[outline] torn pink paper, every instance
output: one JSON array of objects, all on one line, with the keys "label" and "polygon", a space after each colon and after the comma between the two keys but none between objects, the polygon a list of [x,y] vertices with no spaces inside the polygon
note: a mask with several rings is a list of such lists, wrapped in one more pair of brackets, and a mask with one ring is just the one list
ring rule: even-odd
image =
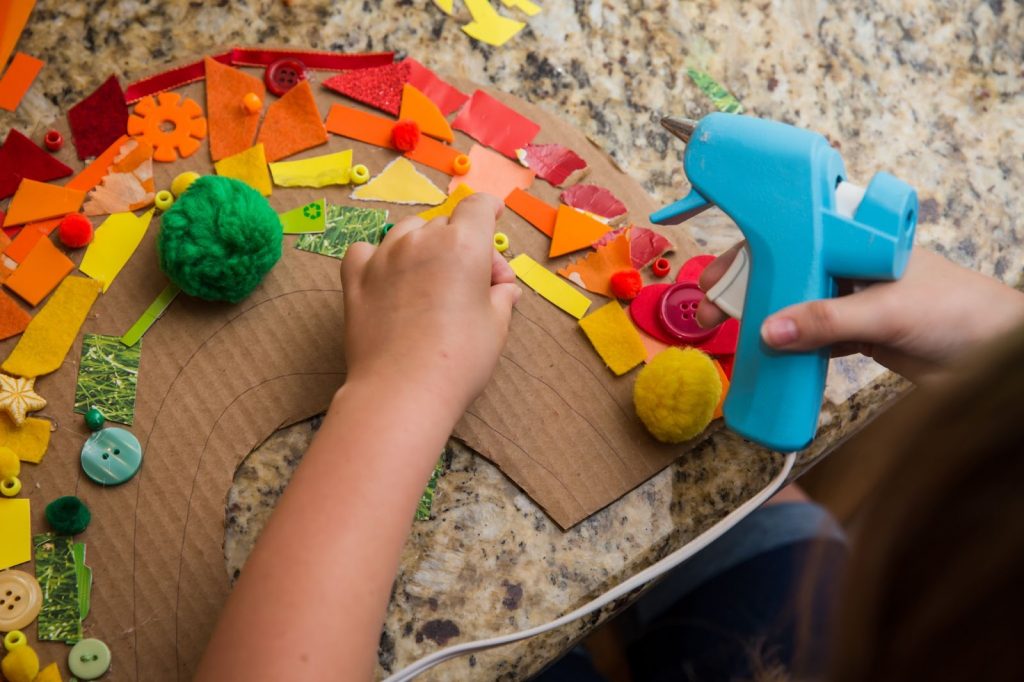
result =
[{"label": "torn pink paper", "polygon": [[563,191],[560,196],[562,202],[577,209],[612,220],[626,215],[627,208],[609,189],[593,184],[577,184]]},{"label": "torn pink paper", "polygon": [[663,235],[648,228],[632,225],[613,230],[606,234],[599,240],[593,244],[594,249],[609,243],[621,234],[628,231],[630,238],[630,252],[632,267],[639,270],[666,253],[674,250],[675,246]]},{"label": "torn pink paper", "polygon": [[534,139],[540,130],[540,126],[502,103],[482,90],[476,90],[452,123],[453,129],[464,132],[479,142],[500,152],[509,158],[517,159],[516,150],[524,147]]},{"label": "torn pink paper", "polygon": [[574,183],[581,179],[589,170],[586,161],[570,149],[556,143],[549,144],[528,144],[524,148],[517,150],[517,156],[522,164],[535,171],[537,176],[555,186],[561,187],[569,183],[570,177]]}]

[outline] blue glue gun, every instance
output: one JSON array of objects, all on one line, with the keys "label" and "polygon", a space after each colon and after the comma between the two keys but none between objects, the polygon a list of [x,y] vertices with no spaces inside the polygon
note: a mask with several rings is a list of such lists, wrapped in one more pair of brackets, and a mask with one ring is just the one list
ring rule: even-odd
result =
[{"label": "blue glue gun", "polygon": [[736,114],[712,113],[698,122],[673,118],[663,119],[663,126],[687,143],[683,165],[693,189],[686,197],[650,215],[655,224],[676,224],[716,204],[736,223],[746,238],[746,246],[721,281],[707,293],[709,298],[741,322],[731,385],[724,407],[725,424],[744,437],[780,451],[795,451],[807,447],[815,433],[822,402],[830,349],[809,352],[781,352],[770,349],[761,340],[760,329],[765,318],[788,305],[836,296],[838,278],[861,280],[891,280],[901,278],[910,255],[916,225],[917,197],[914,188],[887,173],[878,172],[864,189],[847,181],[841,155],[819,134],[776,122]]}]

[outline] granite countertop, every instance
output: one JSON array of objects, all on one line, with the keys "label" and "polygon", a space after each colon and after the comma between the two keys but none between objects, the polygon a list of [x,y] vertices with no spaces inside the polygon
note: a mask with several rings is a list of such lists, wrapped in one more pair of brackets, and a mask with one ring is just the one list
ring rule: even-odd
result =
[{"label": "granite countertop", "polygon": [[[429,2],[390,0],[355,4],[301,1],[65,3],[41,0],[19,48],[49,62],[18,112],[0,120],[37,133],[113,71],[129,81],[180,55],[207,52],[227,44],[282,43],[337,50],[396,50],[414,56],[440,72],[488,83],[546,107],[578,126],[662,202],[680,197],[686,188],[680,145],[656,124],[668,112],[699,118],[711,105],[684,74],[688,64],[705,69],[736,95],[750,112],[821,131],[841,150],[851,179],[863,182],[881,168],[915,184],[921,197],[919,242],[1015,285],[1022,275],[1024,198],[1012,178],[1024,177],[1020,120],[1024,120],[1024,73],[1018,59],[1024,48],[1021,5],[997,0],[913,5],[895,0],[839,3],[657,2],[548,2],[522,33],[501,49],[475,43]],[[761,488],[776,472],[779,458],[723,431],[624,498],[564,534],[490,463],[455,443],[449,448],[430,519],[416,523],[406,548],[380,647],[381,673],[395,670],[442,646],[537,625],[567,612],[691,539]],[[281,431],[250,456],[237,473],[227,508],[225,550],[228,573],[236,573],[315,430],[316,419]],[[906,388],[905,383],[863,358],[833,362],[819,439],[799,458],[797,471],[804,470]],[[446,663],[434,677],[522,679],[539,670],[598,622],[591,617],[538,640]],[[711,210],[689,225],[698,241],[717,252],[738,238],[727,219]]]}]

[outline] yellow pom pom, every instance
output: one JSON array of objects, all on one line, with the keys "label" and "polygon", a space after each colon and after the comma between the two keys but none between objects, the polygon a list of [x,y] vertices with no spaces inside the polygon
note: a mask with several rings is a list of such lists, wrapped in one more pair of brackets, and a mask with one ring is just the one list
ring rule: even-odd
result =
[{"label": "yellow pom pom", "polygon": [[0,664],[0,669],[8,682],[33,682],[39,672],[39,658],[32,648],[26,645],[18,647],[6,654]]},{"label": "yellow pom pom", "polygon": [[171,191],[175,197],[180,197],[191,185],[195,180],[199,179],[200,175],[193,171],[185,171],[175,177],[171,184]]},{"label": "yellow pom pom", "polygon": [[20,473],[20,461],[17,455],[11,448],[4,446],[0,446],[0,480],[17,477]]},{"label": "yellow pom pom", "polygon": [[639,372],[634,387],[634,405],[638,416],[652,435],[660,441],[668,443],[679,443],[695,437],[708,426],[722,394],[722,383],[711,357],[696,349],[671,347],[661,352]]}]

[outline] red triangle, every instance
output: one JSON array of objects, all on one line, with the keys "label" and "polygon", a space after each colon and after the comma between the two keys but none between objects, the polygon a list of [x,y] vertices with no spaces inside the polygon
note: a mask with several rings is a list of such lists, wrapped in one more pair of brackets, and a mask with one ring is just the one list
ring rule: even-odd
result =
[{"label": "red triangle", "polygon": [[324,81],[322,85],[352,99],[395,116],[399,114],[403,90],[403,86],[409,79],[410,66],[403,61],[378,67],[359,69],[343,72]]},{"label": "red triangle", "polygon": [[90,95],[68,110],[67,117],[78,156],[82,160],[99,155],[121,136],[126,134],[128,117],[128,108],[124,100],[124,93],[116,76],[113,75]]},{"label": "red triangle", "polygon": [[21,180],[25,178],[46,182],[72,175],[72,169],[38,146],[30,139],[16,130],[11,129],[2,148],[0,148],[0,200],[14,194]]}]

